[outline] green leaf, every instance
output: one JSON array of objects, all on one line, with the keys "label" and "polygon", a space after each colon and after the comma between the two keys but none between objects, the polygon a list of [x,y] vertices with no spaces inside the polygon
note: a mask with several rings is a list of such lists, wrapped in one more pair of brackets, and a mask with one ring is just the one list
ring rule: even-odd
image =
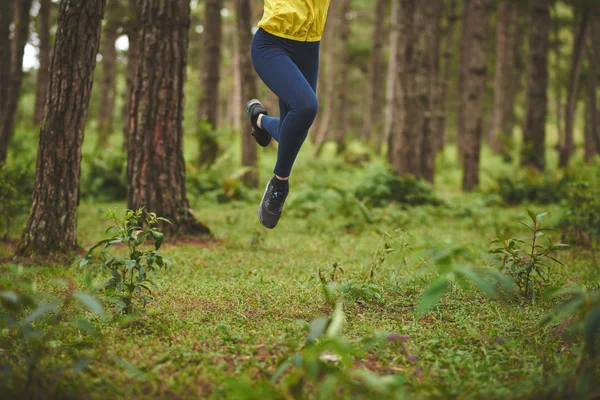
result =
[{"label": "green leaf", "polygon": [[527,212],[529,216],[533,223],[534,222],[535,224],[536,220],[536,214],[531,211],[532,210],[526,209]]},{"label": "green leaf", "polygon": [[287,359],[280,364],[277,368],[272,378],[271,377],[271,381],[274,385],[281,378],[288,368],[289,368],[294,365],[294,364],[291,358]]},{"label": "green leaf", "polygon": [[78,300],[91,311],[102,317],[106,316],[105,315],[103,308],[100,302],[95,298],[85,293],[77,291],[72,296]]},{"label": "green leaf", "polygon": [[437,304],[443,295],[449,284],[448,276],[444,275],[435,280],[425,291],[422,296],[418,306],[417,311],[419,314],[423,314]]},{"label": "green leaf", "polygon": [[344,319],[344,315],[341,303],[337,303],[334,315],[331,322],[327,328],[327,337],[334,338],[339,336],[341,332],[343,325]]},{"label": "green leaf", "polygon": [[43,316],[48,313],[52,312],[56,312],[59,308],[60,302],[53,302],[51,303],[46,303],[41,305],[28,316],[20,322],[20,326],[25,326],[30,324]]},{"label": "green leaf", "polygon": [[535,219],[537,223],[541,222],[541,220],[545,218],[548,214],[548,212],[544,212],[546,213],[543,213],[536,215]]},{"label": "green leaf", "polygon": [[498,295],[497,291],[493,284],[483,277],[478,271],[467,268],[461,268],[456,270],[456,274],[461,275],[467,279],[479,289],[488,297],[492,299],[497,299]]},{"label": "green leaf", "polygon": [[593,359],[596,355],[596,350],[595,339],[597,334],[600,330],[600,304],[598,304],[589,314],[585,321],[584,329],[584,333],[585,349]]},{"label": "green leaf", "polygon": [[152,230],[151,233],[155,241],[155,247],[157,251],[161,246],[162,243],[164,239],[164,234],[161,232],[154,230]]},{"label": "green leaf", "polygon": [[310,323],[309,333],[307,337],[307,344],[312,344],[323,336],[330,322],[330,318],[321,317],[314,320]]}]

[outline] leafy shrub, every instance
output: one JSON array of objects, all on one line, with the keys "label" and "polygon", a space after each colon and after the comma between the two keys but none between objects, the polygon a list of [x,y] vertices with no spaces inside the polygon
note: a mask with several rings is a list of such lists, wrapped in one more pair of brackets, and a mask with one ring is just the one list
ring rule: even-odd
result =
[{"label": "leafy shrub", "polygon": [[8,239],[17,220],[28,212],[30,206],[34,182],[35,178],[33,174],[32,169],[28,166],[4,164],[0,168],[0,233],[4,232],[3,239]]},{"label": "leafy shrub", "polygon": [[562,263],[553,257],[552,253],[566,246],[562,244],[553,244],[550,238],[544,236],[547,229],[542,229],[542,221],[547,213],[536,215],[530,211],[527,212],[532,223],[531,225],[523,224],[531,231],[531,236],[527,238],[511,238],[504,241],[497,240],[491,243],[500,245],[490,250],[493,257],[493,263],[500,266],[502,273],[511,276],[525,298],[531,297],[535,291],[532,285],[536,284],[541,287],[548,285],[549,275],[548,268],[550,262]]},{"label": "leafy shrub", "polygon": [[440,205],[441,201],[435,194],[432,187],[426,182],[411,176],[399,177],[395,175],[388,169],[384,167],[376,165],[372,165],[367,168],[364,178],[356,185],[354,192],[357,198],[363,201],[368,205],[380,207],[388,204],[393,201],[404,204],[413,205],[421,205],[425,204]]},{"label": "leafy shrub", "polygon": [[533,170],[519,170],[509,175],[504,175],[497,178],[498,187],[497,192],[505,203],[511,205],[517,205],[526,202],[532,202],[540,204],[555,204],[560,202],[564,195],[569,179],[565,176],[561,177],[551,174],[542,174]]},{"label": "leafy shrub", "polygon": [[600,237],[600,186],[585,182],[578,182],[569,185],[569,189],[566,194],[566,198],[563,204],[565,211],[559,223],[560,227],[565,229],[569,233],[574,233],[577,237],[585,236]]},{"label": "leafy shrub", "polygon": [[191,164],[187,164],[186,183],[187,192],[193,196],[213,196],[216,201],[222,204],[237,200],[241,201],[249,199],[248,189],[242,182],[242,178],[249,170],[249,168],[239,168],[233,172],[225,165],[223,160],[230,160],[227,155],[218,159],[211,168],[204,170],[198,168]]},{"label": "leafy shrub", "polygon": [[[103,273],[110,272],[111,277],[103,287],[113,295],[111,299],[115,305],[115,311],[128,314],[134,311],[134,300],[138,300],[144,308],[150,300],[152,292],[148,284],[156,286],[148,277],[148,273],[167,268],[171,265],[169,260],[164,258],[158,251],[163,241],[164,235],[155,227],[160,221],[169,222],[165,219],[158,217],[152,213],[145,213],[142,209],[135,211],[128,210],[123,218],[118,218],[113,210],[109,216],[115,223],[106,231],[117,230],[116,234],[109,238],[102,240],[90,249],[80,263],[80,267],[91,266],[100,269]],[[126,246],[127,254],[123,256],[114,255],[109,251],[119,244]],[[153,238],[155,250],[139,249],[149,238]],[[97,248],[101,248],[98,259],[91,258]]]},{"label": "leafy shrub", "polygon": [[[76,347],[66,346],[56,339],[64,335],[79,335],[86,333],[92,337],[98,337],[99,333],[89,320],[70,312],[75,303],[80,303],[88,310],[103,318],[104,312],[99,301],[89,294],[76,290],[73,280],[61,281],[65,288],[60,297],[38,292],[36,283],[22,277],[22,267],[8,266],[16,273],[10,288],[0,288],[0,338],[9,342],[1,347],[5,349],[0,355],[0,387],[5,398],[43,398],[44,388],[55,387],[59,376],[80,372],[90,364],[91,360],[81,353],[87,345],[83,342]],[[60,359],[62,364],[59,369],[46,365]],[[64,367],[64,359],[70,359],[68,367]],[[13,349],[19,353],[13,355]],[[41,370],[42,364],[46,370]]]},{"label": "leafy shrub", "polygon": [[103,201],[120,201],[126,199],[126,176],[127,162],[125,154],[121,152],[111,152],[107,151],[99,154],[94,153],[83,157],[81,180],[81,192],[83,197]]}]

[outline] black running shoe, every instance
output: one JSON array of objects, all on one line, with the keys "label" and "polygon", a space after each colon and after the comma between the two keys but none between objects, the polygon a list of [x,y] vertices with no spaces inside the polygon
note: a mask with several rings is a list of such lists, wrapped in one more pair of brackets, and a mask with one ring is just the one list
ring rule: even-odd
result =
[{"label": "black running shoe", "polygon": [[260,146],[266,147],[270,144],[271,140],[271,135],[265,130],[260,128],[257,124],[258,116],[261,114],[268,115],[268,113],[258,99],[252,99],[246,104],[245,109],[247,114],[250,119],[252,127],[252,135]]},{"label": "black running shoe", "polygon": [[273,179],[277,178],[272,178],[267,185],[261,202],[258,208],[258,216],[260,221],[263,226],[269,229],[273,229],[277,224],[282,214],[284,203],[289,193],[277,188],[273,183]]}]

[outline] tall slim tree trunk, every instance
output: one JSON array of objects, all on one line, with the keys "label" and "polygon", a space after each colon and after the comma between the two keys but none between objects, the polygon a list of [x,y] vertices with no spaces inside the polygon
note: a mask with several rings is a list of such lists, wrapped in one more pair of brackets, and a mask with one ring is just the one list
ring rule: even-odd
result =
[{"label": "tall slim tree trunk", "polygon": [[10,27],[12,23],[14,13],[13,10],[13,1],[0,1],[0,60],[5,60],[0,63],[0,118],[5,106],[5,103],[8,96],[10,84],[11,50]]},{"label": "tall slim tree trunk", "polygon": [[349,18],[350,4],[350,0],[340,0],[340,37],[341,45],[338,57],[340,61],[339,66],[339,86],[337,108],[336,112],[335,139],[337,146],[337,154],[345,152],[346,146],[346,141],[348,130],[348,115],[347,111],[348,103],[348,92],[349,56],[348,48],[350,32],[350,23]]},{"label": "tall slim tree trunk", "polygon": [[77,208],[79,200],[79,186],[81,155],[81,149],[99,43],[105,0],[62,0],[60,4],[57,34],[51,63],[48,102],[40,131],[36,173],[32,205],[26,227],[19,243],[17,254],[23,256],[36,254],[67,253],[77,249],[76,233],[77,229]]},{"label": "tall slim tree trunk", "polygon": [[559,165],[561,168],[567,166],[571,157],[574,152],[574,126],[576,110],[576,106],[579,88],[580,75],[585,45],[585,38],[589,17],[589,13],[587,9],[582,12],[580,23],[574,24],[573,28],[576,29],[575,33],[567,94],[567,102],[565,110],[565,125],[564,136],[559,147]]},{"label": "tall slim tree trunk", "polygon": [[447,95],[451,82],[451,74],[454,55],[455,39],[455,27],[459,17],[457,13],[458,9],[457,0],[449,0],[447,5],[446,20],[447,20],[445,29],[443,33],[443,62],[439,100],[440,106],[439,113],[437,117],[435,131],[439,133],[436,135],[437,141],[435,145],[436,152],[441,152],[445,146],[446,138],[446,131],[447,99]]},{"label": "tall slim tree trunk", "polygon": [[398,81],[400,89],[396,104],[395,136],[392,140],[391,163],[393,170],[399,175],[409,174],[417,177],[421,175],[421,155],[423,116],[424,111],[423,94],[424,76],[420,68],[422,60],[422,28],[424,28],[422,11],[423,3],[416,0],[401,0],[400,33],[400,40],[398,66]]},{"label": "tall slim tree trunk", "polygon": [[463,181],[462,186],[465,191],[470,191],[476,189],[479,183],[479,172],[481,145],[481,140],[483,133],[483,105],[485,92],[486,72],[486,47],[488,24],[488,14],[489,0],[470,0],[469,23],[471,35],[468,68],[465,85],[466,98],[465,109],[469,111],[465,116],[463,156]]},{"label": "tall slim tree trunk", "polygon": [[382,78],[382,53],[385,12],[386,1],[382,0],[376,0],[376,6],[373,35],[372,39],[373,45],[373,49],[369,73],[370,82],[367,100],[366,112],[364,116],[364,124],[363,128],[362,139],[366,141],[370,140],[374,129],[378,130],[381,125],[378,121],[380,121],[381,111],[381,97],[383,79]]},{"label": "tall slim tree trunk", "polygon": [[[237,104],[241,110],[244,106],[245,102],[253,98],[257,97],[257,83],[251,60],[250,51],[252,39],[251,25],[251,11],[250,0],[235,0],[236,12],[236,32],[238,39],[238,52],[241,83],[241,102]],[[242,139],[242,167],[248,168],[248,171],[243,175],[242,180],[245,184],[251,187],[258,187],[257,150],[257,146],[255,140],[245,128],[241,129]],[[248,124],[240,123],[242,127],[246,127]]]},{"label": "tall slim tree trunk", "polygon": [[[560,23],[557,8],[558,2],[553,2],[554,16],[552,19],[553,31],[553,36],[552,49],[554,53],[554,67],[555,73],[558,77],[561,69],[560,67],[563,60],[563,56],[561,50]],[[561,79],[554,79],[554,91],[556,122],[557,132],[558,130],[559,143],[557,148],[560,150],[560,142],[564,139],[563,113],[564,110],[562,102],[563,84]]]},{"label": "tall slim tree trunk", "polygon": [[[600,127],[598,127],[598,111],[597,90],[598,58],[597,49],[600,45],[594,43],[595,38],[600,39],[600,21],[597,19],[590,23],[587,51],[588,67],[586,91],[585,140],[584,146],[585,152],[585,162],[589,163],[593,161],[595,156],[600,154]],[[600,7],[596,6],[594,10],[596,17],[600,17]],[[595,50],[594,46],[598,47]]]},{"label": "tall slim tree trunk", "polygon": [[198,119],[197,132],[199,139],[200,150],[199,153],[199,164],[208,166],[212,165],[216,161],[218,154],[218,144],[215,137],[211,132],[218,128],[218,109],[220,102],[219,90],[221,58],[222,19],[221,14],[222,0],[205,0],[205,26],[204,34],[205,42],[203,58],[203,69],[201,82],[203,89],[202,95],[199,99],[198,106]]},{"label": "tall slim tree trunk", "polygon": [[118,30],[119,26],[117,13],[119,12],[118,4],[118,0],[107,0],[106,21],[103,29],[101,50],[102,58],[101,64],[102,68],[102,75],[100,85],[100,101],[98,118],[96,150],[105,149],[108,145],[109,138],[113,131],[113,127],[116,93],[117,61],[117,52],[115,47],[115,43],[119,36]]},{"label": "tall slim tree trunk", "polygon": [[550,13],[551,0],[534,0],[531,9],[529,43],[525,123],[523,130],[523,141],[521,153],[521,165],[535,168],[541,171],[545,169],[545,129],[547,113],[548,60],[549,40],[549,32],[551,24]]},{"label": "tall slim tree trunk", "polygon": [[386,101],[385,112],[384,135],[384,140],[380,142],[380,153],[383,149],[383,144],[387,144],[387,157],[391,163],[393,159],[393,147],[394,133],[396,129],[394,123],[397,118],[394,118],[397,102],[399,95],[398,64],[400,37],[400,18],[402,11],[401,5],[399,1],[393,1],[391,11],[390,48],[390,54],[388,64],[388,70],[386,84]]},{"label": "tall slim tree trunk", "polygon": [[330,8],[323,37],[322,44],[320,51],[322,63],[326,67],[325,73],[320,73],[320,76],[326,77],[324,84],[319,84],[319,87],[325,87],[325,99],[323,112],[318,115],[318,128],[315,137],[315,156],[319,155],[327,139],[332,127],[332,117],[336,107],[337,96],[336,95],[336,67],[335,46],[336,28],[338,21],[338,7],[334,3]]},{"label": "tall slim tree trunk", "polygon": [[133,127],[134,120],[131,117],[135,115],[135,111],[133,108],[132,98],[137,71],[137,67],[139,48],[139,44],[140,28],[137,13],[137,0],[128,0],[128,17],[125,26],[125,32],[128,37],[129,46],[127,52],[126,83],[126,87],[123,118],[123,127],[124,147],[127,152],[130,131]]},{"label": "tall slim tree trunk", "polygon": [[441,98],[440,55],[441,25],[444,2],[434,1],[429,1],[423,3],[423,12],[424,22],[423,35],[424,49],[420,72],[423,76],[422,83],[422,100],[424,108],[424,115],[422,131],[423,135],[421,146],[421,177],[433,184],[435,175],[435,164],[437,152],[437,145],[441,140],[437,137],[441,134],[438,124],[438,117],[442,112]]},{"label": "tall slim tree trunk", "polygon": [[195,219],[187,198],[185,182],[185,164],[183,154],[183,127],[184,97],[190,18],[190,5],[188,0],[139,0],[139,13],[140,32],[136,73],[131,101],[130,116],[131,125],[128,150],[128,207],[133,210],[143,206],[148,210],[168,219],[172,224],[162,226],[168,234],[206,234],[210,231]]},{"label": "tall slim tree trunk", "polygon": [[33,123],[38,126],[42,121],[48,88],[51,44],[50,32],[52,16],[52,4],[51,0],[40,0],[39,21],[38,26],[39,48],[39,68],[37,78],[35,108],[33,118]]},{"label": "tall slim tree trunk", "polygon": [[514,63],[513,53],[516,39],[516,26],[517,10],[515,5],[509,0],[501,0],[499,4],[496,38],[496,53],[494,87],[494,99],[490,129],[488,134],[490,147],[497,153],[505,155],[509,151],[507,147],[511,132],[504,132],[503,119],[506,114],[506,107],[513,107],[513,103],[508,103],[509,92],[513,73]]},{"label": "tall slim tree trunk", "polygon": [[[15,5],[14,33],[11,44],[10,71],[10,78],[8,88],[8,92],[4,104],[0,104],[0,165],[5,162],[9,143],[14,133],[15,117],[17,110],[21,90],[23,73],[22,66],[25,47],[29,34],[29,30],[30,12],[32,0],[18,0]],[[7,62],[6,59],[1,62]]]},{"label": "tall slim tree trunk", "polygon": [[466,86],[469,69],[470,54],[472,43],[471,23],[472,19],[470,15],[471,6],[470,5],[470,0],[463,0],[462,31],[461,33],[459,67],[457,89],[458,96],[457,113],[457,123],[456,142],[459,159],[459,161],[464,153],[464,147],[466,131],[466,114],[468,113],[466,104],[468,102]]}]

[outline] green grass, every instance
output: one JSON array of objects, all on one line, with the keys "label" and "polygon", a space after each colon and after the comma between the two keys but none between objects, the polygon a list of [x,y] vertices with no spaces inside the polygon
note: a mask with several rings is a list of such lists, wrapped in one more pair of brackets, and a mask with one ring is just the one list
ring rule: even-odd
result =
[{"label": "green grass", "polygon": [[[226,398],[237,381],[269,380],[280,362],[303,347],[306,331],[297,323],[332,314],[332,306],[324,299],[318,271],[327,271],[336,262],[346,271],[338,279],[339,283],[364,283],[385,231],[393,237],[391,244],[395,249],[375,271],[373,282],[381,292],[381,299],[358,292],[335,291],[336,298],[343,303],[346,319],[343,334],[354,342],[382,331],[408,336],[406,353],[393,347],[374,351],[353,363],[381,374],[405,373],[407,394],[416,398],[521,398],[558,397],[571,392],[581,350],[581,339],[562,326],[541,327],[538,322],[556,304],[535,300],[533,304],[492,302],[475,290],[455,288],[446,294],[435,309],[420,317],[415,311],[422,292],[436,275],[415,256],[418,249],[449,245],[468,246],[484,264],[484,254],[494,237],[525,234],[518,222],[527,220],[524,207],[509,208],[498,206],[484,194],[461,194],[458,189],[459,173],[450,157],[447,168],[442,168],[436,189],[446,205],[407,208],[397,205],[371,211],[377,218],[375,223],[367,223],[360,213],[338,214],[322,209],[299,215],[292,206],[302,206],[294,197],[319,185],[332,184],[346,190],[362,177],[362,168],[346,166],[327,151],[322,161],[314,161],[306,149],[298,163],[288,210],[275,231],[261,229],[256,217],[256,206],[261,194],[258,190],[246,192],[247,201],[218,204],[210,196],[191,199],[196,215],[211,228],[217,240],[166,241],[162,251],[174,263],[171,271],[152,277],[160,289],[154,291],[155,302],[134,318],[123,318],[110,311],[103,321],[75,306],[68,313],[87,315],[99,328],[103,339],[91,338],[78,330],[59,331],[54,350],[43,361],[38,373],[57,384],[44,392],[44,397],[105,398]],[[598,283],[600,272],[591,251],[573,247],[558,255],[566,266],[552,265],[551,284],[562,285],[573,279],[590,286]],[[38,291],[61,295],[64,291],[56,279],[73,276],[78,287],[84,290],[85,274],[75,264],[26,267],[23,275],[37,281]],[[108,208],[124,209],[124,204],[85,202],[80,206],[79,239],[84,248],[105,237],[103,217]],[[87,344],[91,349],[81,350],[93,360],[88,369],[78,374],[57,374],[57,368],[68,364],[64,349],[71,351]],[[6,329],[0,332],[0,358],[23,355],[25,350]],[[8,266],[0,267],[0,287],[12,287],[16,278]],[[554,224],[561,214],[560,206],[530,206],[537,212],[550,211],[549,224]],[[275,154],[268,149],[260,171],[268,171]],[[12,245],[0,244],[0,258],[11,256]],[[489,155],[486,166],[495,170],[502,168],[498,160]],[[484,178],[484,188],[493,186],[491,178]]]}]

